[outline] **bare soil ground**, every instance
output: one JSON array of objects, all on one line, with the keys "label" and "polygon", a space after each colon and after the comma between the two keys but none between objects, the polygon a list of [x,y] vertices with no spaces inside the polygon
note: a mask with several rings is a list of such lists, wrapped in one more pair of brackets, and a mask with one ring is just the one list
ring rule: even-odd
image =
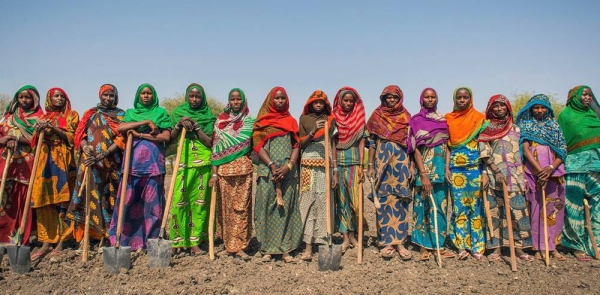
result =
[{"label": "bare soil ground", "polygon": [[[33,265],[33,272],[22,275],[12,273],[5,254],[0,266],[0,289],[3,294],[186,294],[206,293],[211,294],[262,294],[266,293],[283,294],[376,294],[380,293],[401,294],[412,292],[419,294],[435,293],[450,294],[494,293],[503,294],[596,294],[600,292],[600,261],[578,262],[571,253],[567,255],[567,261],[551,261],[551,267],[545,267],[542,261],[528,262],[518,262],[518,272],[511,272],[508,260],[497,262],[445,259],[443,268],[439,268],[432,257],[428,262],[418,262],[418,249],[412,248],[413,260],[407,262],[401,261],[398,255],[389,260],[382,259],[375,244],[375,214],[373,204],[365,200],[365,212],[371,231],[366,232],[363,264],[357,264],[357,249],[349,249],[342,258],[342,268],[336,272],[318,272],[317,267],[317,256],[313,255],[313,261],[287,264],[279,259],[269,263],[262,263],[257,252],[259,247],[254,239],[248,253],[255,256],[248,263],[232,257],[218,258],[212,262],[206,255],[196,257],[183,253],[173,257],[171,267],[164,269],[149,269],[146,254],[132,253],[132,269],[116,275],[107,273],[103,268],[102,255],[93,250],[88,263],[81,262],[81,258],[75,250],[69,248],[58,255],[48,255]],[[341,238],[337,237],[335,243],[341,243]]]}]

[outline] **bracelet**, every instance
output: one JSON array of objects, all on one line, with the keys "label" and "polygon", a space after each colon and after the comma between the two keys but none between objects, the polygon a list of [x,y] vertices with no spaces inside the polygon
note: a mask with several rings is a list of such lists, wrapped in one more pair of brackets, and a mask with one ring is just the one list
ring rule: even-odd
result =
[{"label": "bracelet", "polygon": [[337,167],[335,168],[333,168],[333,172],[338,172],[339,171]]},{"label": "bracelet", "polygon": [[373,166],[375,164],[371,163],[368,163],[368,166]]},{"label": "bracelet", "polygon": [[494,174],[502,174],[502,172],[500,171],[494,171]]},{"label": "bracelet", "polygon": [[419,174],[423,175],[427,175],[427,172],[424,171]]},{"label": "bracelet", "polygon": [[142,138],[143,133],[140,133],[139,138],[139,139],[143,139]]},{"label": "bracelet", "polygon": [[274,163],[272,160],[271,162],[269,162],[267,166],[270,168]]},{"label": "bracelet", "polygon": [[218,177],[218,175],[216,174],[212,174],[212,177]]},{"label": "bracelet", "polygon": [[314,137],[315,134],[312,132],[310,132],[309,135],[310,137]]},{"label": "bracelet", "polygon": [[293,164],[290,162],[289,162],[285,165],[289,168],[290,172],[293,168]]},{"label": "bracelet", "polygon": [[553,170],[557,169],[551,164],[548,166]]}]

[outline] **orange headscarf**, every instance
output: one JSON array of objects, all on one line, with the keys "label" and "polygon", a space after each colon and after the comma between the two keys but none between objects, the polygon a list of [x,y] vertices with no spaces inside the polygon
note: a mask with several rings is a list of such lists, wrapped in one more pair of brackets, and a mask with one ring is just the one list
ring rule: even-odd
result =
[{"label": "orange headscarf", "polygon": [[[449,129],[449,138],[448,145],[451,147],[456,147],[464,145],[468,143],[482,131],[486,128],[489,123],[483,114],[477,111],[473,106],[473,99],[472,90],[467,87],[460,87],[455,90],[453,95],[454,107],[454,111],[445,115],[445,116]],[[456,101],[457,92],[462,89],[464,89],[468,91],[471,98],[467,109],[461,111],[457,110]]]},{"label": "orange headscarf", "polygon": [[[297,121],[293,118],[289,112],[289,98],[284,88],[279,86],[272,89],[267,96],[260,109],[256,120],[254,124],[253,141],[254,150],[258,153],[268,139],[288,133],[291,133],[296,145],[298,144],[298,134],[299,130]],[[283,110],[279,111],[275,108],[273,100],[277,91],[282,91],[286,98],[285,106]]]}]

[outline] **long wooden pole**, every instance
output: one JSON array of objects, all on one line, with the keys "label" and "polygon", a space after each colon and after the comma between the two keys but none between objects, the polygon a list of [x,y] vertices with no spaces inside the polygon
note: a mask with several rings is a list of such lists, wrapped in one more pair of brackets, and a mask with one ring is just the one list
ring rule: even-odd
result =
[{"label": "long wooden pole", "polygon": [[218,185],[216,185],[212,187],[211,199],[210,201],[209,222],[209,256],[211,260],[215,260],[214,238],[214,234],[215,212],[217,199],[216,186]]},{"label": "long wooden pole", "polygon": [[91,196],[91,190],[92,184],[91,184],[93,177],[91,170],[91,167],[86,167],[84,173],[84,177],[82,181],[82,187],[85,182],[86,191],[85,202],[85,213],[83,245],[83,252],[82,259],[83,263],[88,261],[89,247],[89,238],[90,218],[91,210],[90,206]]},{"label": "long wooden pole", "polygon": [[330,248],[332,245],[332,241],[331,236],[333,231],[331,218],[332,214],[331,209],[331,195],[330,172],[330,163],[331,165],[330,156],[330,149],[329,126],[329,122],[326,120],[324,128],[324,134],[325,156],[325,186],[326,208],[326,219],[327,217],[326,227],[328,238],[328,243]]},{"label": "long wooden pole", "polygon": [[4,201],[4,197],[5,193],[4,192],[8,170],[10,163],[12,159],[12,149],[8,148],[4,148],[7,150],[7,154],[5,164],[3,171],[2,178],[0,186],[0,208],[2,207],[5,202]]},{"label": "long wooden pole", "polygon": [[548,239],[549,239],[548,231],[547,218],[546,197],[546,193],[545,190],[546,186],[545,184],[542,188],[541,186],[542,192],[542,212],[543,226],[544,236],[545,256],[544,258],[546,266],[550,266],[549,255],[549,243]]},{"label": "long wooden pole", "polygon": [[132,144],[133,138],[131,132],[128,132],[127,138],[127,142],[125,150],[125,156],[124,169],[121,182],[122,182],[120,195],[119,200],[119,204],[117,224],[116,237],[115,248],[119,249],[121,240],[120,235],[121,237],[123,222],[123,218],[125,206],[125,201],[129,175]]},{"label": "long wooden pole", "polygon": [[505,181],[501,184],[503,185],[504,201],[505,212],[507,223],[507,227],[509,239],[509,243],[511,259],[511,270],[515,273],[517,270],[516,253],[514,241],[512,221],[512,217],[510,207],[510,202],[508,196],[508,190]]},{"label": "long wooden pole", "polygon": [[40,155],[45,135],[45,131],[43,129],[39,134],[35,152],[34,161],[32,168],[24,206],[23,211],[21,222],[17,234],[18,241],[16,246],[21,246],[22,240],[23,242],[22,236],[25,230],[26,224],[28,217],[34,183],[38,167]]},{"label": "long wooden pole", "polygon": [[179,141],[178,142],[177,152],[173,169],[170,183],[171,185],[166,198],[162,221],[161,222],[161,226],[158,239],[163,239],[167,223],[169,213],[174,193],[177,176],[177,172],[179,168],[181,157],[182,152],[185,140],[186,132],[186,128],[182,128]]},{"label": "long wooden pole", "polygon": [[[358,264],[362,263],[363,257],[363,237],[364,233],[363,214],[363,182],[359,183],[358,212],[358,255],[357,253],[358,259]],[[363,169],[362,164],[360,168],[358,169]]]}]

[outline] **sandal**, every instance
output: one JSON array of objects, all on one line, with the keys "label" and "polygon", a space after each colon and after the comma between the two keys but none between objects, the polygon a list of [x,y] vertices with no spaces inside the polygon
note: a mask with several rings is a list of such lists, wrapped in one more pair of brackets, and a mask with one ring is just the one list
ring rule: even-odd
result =
[{"label": "sandal", "polygon": [[455,258],[456,256],[457,255],[453,252],[448,250],[442,250],[441,253],[442,258]]},{"label": "sandal", "polygon": [[466,250],[462,250],[458,255],[457,259],[460,260],[467,260],[469,256],[469,254]]},{"label": "sandal", "polygon": [[399,255],[402,260],[407,261],[411,259],[412,257],[412,253],[406,249],[401,249],[399,250],[398,251]]},{"label": "sandal", "polygon": [[240,258],[245,261],[251,260],[251,257],[246,253],[242,250],[241,250],[235,254],[235,256]]},{"label": "sandal", "polygon": [[347,250],[349,246],[349,242],[343,242],[341,246],[341,249],[342,253],[345,253]]},{"label": "sandal", "polygon": [[393,248],[394,247],[389,245],[384,248],[380,250],[380,255],[384,258],[392,258],[394,255],[395,249]]},{"label": "sandal", "polygon": [[536,252],[534,256],[535,259],[543,261],[544,259],[543,255],[539,252]]},{"label": "sandal", "polygon": [[423,251],[420,257],[419,256],[419,261],[429,261],[430,258],[432,254],[430,253],[432,252],[426,251],[424,253]]},{"label": "sandal", "polygon": [[50,253],[54,250],[51,248],[49,248],[44,251],[39,250],[39,249],[34,253],[31,255],[30,259],[31,261],[35,261],[43,257],[49,253]]},{"label": "sandal", "polygon": [[478,261],[482,261],[486,258],[485,257],[483,254],[479,253],[473,253],[472,256]]},{"label": "sandal", "polygon": [[587,262],[591,260],[591,257],[589,256],[584,252],[576,251],[574,254],[577,260],[581,262]]},{"label": "sandal", "polygon": [[312,260],[312,256],[310,252],[304,252],[300,257],[301,260],[306,261],[310,261]]},{"label": "sandal", "polygon": [[500,261],[501,259],[501,255],[496,253],[493,253],[489,255],[488,254],[487,259],[490,261]]},{"label": "sandal", "polygon": [[534,257],[528,254],[523,254],[518,256],[519,258],[520,259],[527,262],[533,262],[535,260]]},{"label": "sandal", "polygon": [[559,261],[563,261],[567,260],[567,258],[559,252],[555,250],[551,253],[551,257]]},{"label": "sandal", "polygon": [[295,258],[288,254],[283,254],[282,256],[282,260],[286,263],[295,263],[298,261]]},{"label": "sandal", "polygon": [[262,262],[270,262],[272,260],[272,256],[269,254],[265,254],[261,259]]}]

